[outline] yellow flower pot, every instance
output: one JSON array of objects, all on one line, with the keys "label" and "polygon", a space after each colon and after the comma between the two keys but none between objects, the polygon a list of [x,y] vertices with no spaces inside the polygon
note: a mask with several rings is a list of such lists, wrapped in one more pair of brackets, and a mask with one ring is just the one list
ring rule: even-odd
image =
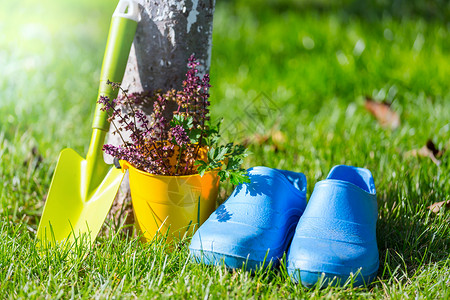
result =
[{"label": "yellow flower pot", "polygon": [[151,174],[137,169],[127,162],[122,161],[122,166],[124,170],[128,169],[132,202],[137,227],[143,235],[143,241],[152,241],[158,232],[163,235],[167,234],[167,240],[170,241],[176,238],[182,238],[187,232],[191,233],[201,225],[212,213],[215,209],[219,183],[219,178],[216,171],[205,173],[202,177],[198,174],[181,176],[168,176]]}]

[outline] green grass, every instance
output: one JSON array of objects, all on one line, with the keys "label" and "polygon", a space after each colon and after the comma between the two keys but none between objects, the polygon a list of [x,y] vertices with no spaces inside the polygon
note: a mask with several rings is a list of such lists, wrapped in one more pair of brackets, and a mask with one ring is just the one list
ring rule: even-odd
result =
[{"label": "green grass", "polygon": [[[224,269],[201,266],[188,262],[188,239],[173,252],[163,243],[145,244],[113,234],[100,236],[87,255],[80,246],[72,255],[58,248],[39,257],[34,238],[58,153],[62,148],[70,147],[82,154],[86,153],[101,61],[113,5],[107,1],[9,1],[0,13],[0,294],[11,298],[126,297],[224,298],[311,298],[450,298],[450,211],[445,210],[436,215],[426,209],[432,203],[450,199],[450,150],[441,157],[441,165],[437,166],[428,158],[408,157],[403,153],[423,146],[429,138],[440,148],[450,147],[450,91],[448,79],[450,73],[448,7],[444,6],[434,18],[432,5],[423,16],[416,12],[417,3],[403,19],[387,11],[368,12],[345,1],[334,5],[322,0],[318,5],[294,5],[288,1],[218,2],[215,16],[211,74],[212,78],[212,113],[215,118],[223,117],[227,134],[240,140],[275,129],[287,136],[275,151],[270,141],[264,144],[249,143],[253,154],[246,162],[247,166],[262,165],[304,172],[308,180],[308,196],[317,181],[324,179],[333,165],[342,163],[370,168],[375,178],[379,211],[377,234],[381,265],[377,280],[366,288],[326,288],[309,291],[290,281],[285,269],[261,270],[253,274],[240,270],[229,272]],[[397,130],[385,129],[363,108],[365,96],[392,102],[392,108],[401,116],[401,125]]]}]

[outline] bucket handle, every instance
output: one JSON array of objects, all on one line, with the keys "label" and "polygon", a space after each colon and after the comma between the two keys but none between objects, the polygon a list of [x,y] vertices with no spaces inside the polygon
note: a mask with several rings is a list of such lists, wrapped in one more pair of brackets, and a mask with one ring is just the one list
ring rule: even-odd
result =
[{"label": "bucket handle", "polygon": [[120,160],[119,162],[121,167],[122,173],[123,173],[127,172],[125,171],[128,170],[130,165],[129,162],[128,162],[125,160]]}]

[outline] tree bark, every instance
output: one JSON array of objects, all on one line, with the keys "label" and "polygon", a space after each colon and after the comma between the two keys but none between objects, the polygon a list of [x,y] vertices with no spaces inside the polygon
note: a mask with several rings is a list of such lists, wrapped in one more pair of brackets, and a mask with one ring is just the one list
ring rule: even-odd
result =
[{"label": "tree bark", "polygon": [[[128,61],[127,67],[121,87],[131,93],[136,93],[160,89],[164,91],[172,88],[181,89],[187,68],[187,62],[190,55],[194,54],[201,64],[200,73],[204,74],[209,72],[211,56],[213,18],[215,0],[140,0],[141,19],[138,25],[135,37]],[[113,221],[116,226],[123,222],[128,225],[134,222],[131,206],[128,176],[126,175],[108,217],[109,221]],[[117,145],[122,143],[119,137],[111,134],[113,128],[111,128],[106,143]],[[149,115],[152,109],[151,105],[142,109]],[[112,163],[112,157],[104,157],[107,162]],[[128,226],[129,230],[133,226]]]}]

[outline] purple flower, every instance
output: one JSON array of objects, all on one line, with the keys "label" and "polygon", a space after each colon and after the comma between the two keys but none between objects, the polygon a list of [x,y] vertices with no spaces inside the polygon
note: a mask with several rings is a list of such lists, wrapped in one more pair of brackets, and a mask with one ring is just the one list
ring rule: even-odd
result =
[{"label": "purple flower", "polygon": [[[140,93],[129,93],[121,88],[119,83],[107,82],[112,86],[121,90],[121,94],[117,99],[111,100],[107,97],[100,97],[98,102],[103,105],[102,110],[108,112],[109,116],[108,120],[112,123],[115,129],[114,133],[119,134],[123,142],[122,146],[104,145],[103,150],[108,154],[129,162],[137,168],[153,174],[170,175],[185,175],[197,172],[194,163],[197,159],[199,147],[204,145],[204,139],[207,134],[209,115],[209,97],[210,79],[208,73],[200,78],[198,68],[200,64],[193,55],[188,60],[188,70],[181,90],[170,90],[165,92],[155,91]],[[178,104],[178,108],[173,114],[183,118],[177,118],[178,122],[173,122],[172,118],[166,117],[173,112],[169,112],[170,102]],[[135,106],[147,106],[153,104],[153,110],[150,118],[141,110]],[[176,151],[175,146],[179,146],[176,165],[169,165]],[[195,129],[196,144],[192,144],[189,135]],[[122,132],[129,132],[130,141],[126,141],[122,136]],[[184,119],[185,123],[180,125],[179,121]],[[117,104],[121,108],[115,108]]]},{"label": "purple flower", "polygon": [[190,140],[184,129],[184,128],[179,125],[175,125],[177,126],[171,128],[171,134],[173,138],[175,141],[176,145],[182,147],[190,142]]}]

